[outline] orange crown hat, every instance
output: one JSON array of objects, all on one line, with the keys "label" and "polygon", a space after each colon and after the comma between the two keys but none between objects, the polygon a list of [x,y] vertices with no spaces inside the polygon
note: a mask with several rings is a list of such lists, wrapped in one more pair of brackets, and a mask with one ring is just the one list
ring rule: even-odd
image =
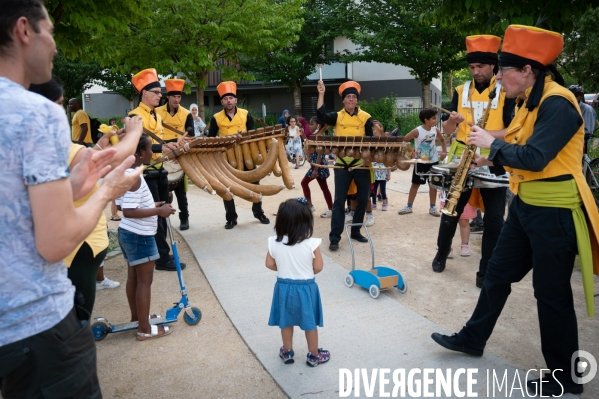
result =
[{"label": "orange crown hat", "polygon": [[166,87],[167,95],[182,95],[184,86],[185,84],[185,80],[181,79],[166,79],[164,82]]},{"label": "orange crown hat", "polygon": [[496,65],[498,60],[497,54],[501,43],[501,38],[493,35],[474,35],[472,36],[468,36],[465,41],[467,52],[466,59],[468,63],[476,63]]},{"label": "orange crown hat", "polygon": [[526,109],[532,110],[539,105],[544,90],[545,80],[545,76],[549,70],[553,75],[555,82],[563,86],[564,83],[563,78],[552,63],[558,57],[562,50],[564,42],[562,35],[558,33],[531,26],[517,25],[510,25],[505,31],[502,51],[499,58],[499,66],[507,67],[508,66],[521,68],[527,65],[539,70],[532,88],[526,101]]},{"label": "orange crown hat", "polygon": [[146,69],[139,72],[132,77],[131,81],[136,90],[140,93],[144,90],[149,90],[156,87],[161,87],[159,81],[157,73],[155,69],[151,68],[150,69]]},{"label": "orange crown hat", "polygon": [[361,91],[361,87],[360,84],[354,81],[348,81],[344,83],[339,87],[339,93],[343,100],[345,96],[349,94],[354,94],[358,97]]},{"label": "orange crown hat", "polygon": [[221,98],[225,96],[231,96],[236,97],[236,83],[232,81],[225,81],[221,83],[217,86],[217,90]]},{"label": "orange crown hat", "polygon": [[[504,62],[510,55],[515,56],[527,61],[526,63],[536,68],[542,68],[552,63],[562,51],[564,43],[563,37],[560,33],[554,32],[531,26],[517,25],[510,25],[505,32],[501,58]],[[511,66],[521,66],[519,65],[508,65]]]}]

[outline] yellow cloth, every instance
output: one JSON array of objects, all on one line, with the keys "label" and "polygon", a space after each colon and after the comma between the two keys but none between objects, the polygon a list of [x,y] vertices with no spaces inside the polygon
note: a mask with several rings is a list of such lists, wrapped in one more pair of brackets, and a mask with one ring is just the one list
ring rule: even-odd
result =
[{"label": "yellow cloth", "polygon": [[244,109],[237,108],[234,116],[230,121],[224,109],[214,115],[214,117],[219,129],[218,132],[218,136],[226,136],[236,134],[240,131],[245,132],[247,129],[246,125],[247,121],[248,111]]},{"label": "yellow cloth", "polygon": [[[163,105],[163,106],[155,108],[155,112],[162,118],[162,122],[184,133],[185,131],[185,124],[187,117],[191,112],[180,105],[179,106],[176,113],[171,116],[167,109],[167,104]],[[182,136],[168,129],[163,128],[163,140],[169,140],[176,139]]]},{"label": "yellow cloth", "polygon": [[[104,214],[102,214],[98,223],[88,237],[73,250],[64,260],[65,264],[69,267],[81,246],[86,242],[92,250],[94,257],[98,255],[102,251],[108,247],[109,243],[107,232],[107,222]],[[78,152],[85,147],[81,145],[71,144],[69,151],[69,165],[70,165]],[[77,208],[83,205],[100,186],[97,184],[88,194],[74,202],[74,206]]]},{"label": "yellow cloth", "polygon": [[[155,118],[152,114],[153,111],[150,107],[143,103],[140,103],[138,107],[129,112],[129,116],[133,114],[141,117],[143,121],[143,127],[153,133],[160,138],[163,139],[163,131],[162,120],[159,114],[155,114]],[[152,156],[153,160],[158,158],[162,155],[159,153],[154,153]],[[159,143],[152,138],[152,144],[159,144]],[[161,163],[155,166],[157,169],[161,168]]]},{"label": "yellow cloth", "polygon": [[[581,262],[581,268],[587,311],[590,318],[594,316],[593,260],[593,253],[591,247],[591,241],[585,215],[582,209],[582,201],[578,189],[577,183],[573,180],[556,182],[536,181],[521,183],[518,196],[524,203],[535,206],[557,208],[564,208],[571,209],[575,228],[579,255]],[[598,258],[598,253],[594,255]]]},{"label": "yellow cloth", "polygon": [[[343,109],[337,113],[337,120],[334,129],[334,136],[353,136],[357,137],[361,136],[365,136],[365,125],[371,115],[357,107],[357,115],[352,116]],[[342,158],[348,166],[355,159],[352,157],[342,157]],[[363,160],[361,159],[352,166],[358,166],[363,164]],[[339,158],[336,163],[338,165],[344,165]]]},{"label": "yellow cloth", "polygon": [[79,141],[79,137],[81,133],[81,125],[86,123],[87,127],[87,133],[83,141],[86,143],[93,143],[91,136],[91,126],[90,119],[86,112],[82,110],[75,111],[72,121],[72,141]]}]

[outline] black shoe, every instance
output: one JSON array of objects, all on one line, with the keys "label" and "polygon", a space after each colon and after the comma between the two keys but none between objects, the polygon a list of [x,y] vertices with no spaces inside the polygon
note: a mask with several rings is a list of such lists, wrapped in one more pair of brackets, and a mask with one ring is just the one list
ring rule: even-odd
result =
[{"label": "black shoe", "polygon": [[477,287],[482,289],[484,282],[484,275],[480,275],[477,271],[476,276],[476,285]]},{"label": "black shoe", "polygon": [[484,231],[484,226],[475,225],[470,227],[470,232],[473,233],[483,233]]},{"label": "black shoe", "polygon": [[[547,373],[543,378],[542,386],[540,384],[540,380],[539,378],[528,380],[527,385],[528,389],[536,394],[540,397],[559,397],[566,393],[579,394],[583,393],[583,385],[575,384],[574,383],[566,384],[562,382],[558,383],[552,376],[551,374]],[[538,391],[542,390],[542,392]]]},{"label": "black shoe", "polygon": [[265,213],[262,213],[254,217],[257,219],[263,224],[269,224],[270,222],[270,220],[263,214]]},{"label": "black shoe", "polygon": [[379,194],[378,193],[377,198],[379,201],[382,201],[382,196],[383,195]]},{"label": "black shoe", "polygon": [[432,339],[440,345],[447,349],[460,352],[474,356],[478,356],[479,357],[483,355],[483,350],[475,349],[470,346],[461,338],[455,333],[451,336],[444,335],[437,333],[433,333],[431,336]]},{"label": "black shoe", "polygon": [[335,251],[339,249],[339,242],[337,241],[331,241],[329,247],[329,249]]},{"label": "black shoe", "polygon": [[434,272],[439,273],[443,272],[445,268],[447,258],[449,254],[450,253],[442,254],[438,251],[432,263],[432,267]]},{"label": "black shoe", "polygon": [[237,225],[237,221],[227,221],[225,225],[225,229],[232,229],[233,227]]},{"label": "black shoe", "polygon": [[363,236],[359,233],[352,233],[351,235],[351,239],[353,239],[359,242],[365,243],[368,242],[368,238],[367,238]]},{"label": "black shoe", "polygon": [[189,228],[189,220],[187,219],[183,219],[185,220],[181,220],[180,226],[180,230],[188,230]]},{"label": "black shoe", "polygon": [[[155,267],[156,270],[167,271],[176,271],[176,264],[174,260],[169,260],[168,262],[160,264],[157,263]],[[182,270],[186,268],[186,264],[184,263],[180,263],[181,269]]]}]

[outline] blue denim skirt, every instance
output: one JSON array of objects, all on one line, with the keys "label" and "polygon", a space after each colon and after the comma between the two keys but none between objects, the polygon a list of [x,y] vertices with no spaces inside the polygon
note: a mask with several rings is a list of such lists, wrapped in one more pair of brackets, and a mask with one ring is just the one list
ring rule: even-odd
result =
[{"label": "blue denim skirt", "polygon": [[118,228],[118,240],[124,257],[130,266],[134,266],[158,259],[160,256],[156,244],[154,236],[146,236],[137,234],[121,228]]},{"label": "blue denim skirt", "polygon": [[298,326],[305,331],[310,331],[314,330],[318,327],[323,327],[323,316],[322,307],[319,289],[314,279],[304,280],[300,280],[277,278],[274,290],[269,321],[269,326],[278,326],[282,329],[291,326]]}]

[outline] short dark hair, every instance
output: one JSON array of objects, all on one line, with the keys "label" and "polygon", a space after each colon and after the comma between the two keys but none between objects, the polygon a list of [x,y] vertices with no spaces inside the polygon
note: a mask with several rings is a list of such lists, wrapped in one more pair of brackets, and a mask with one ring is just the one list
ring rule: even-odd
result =
[{"label": "short dark hair", "polygon": [[151,141],[150,137],[145,134],[142,134],[138,143],[135,154],[136,155],[140,154],[146,147],[148,143],[151,143]]},{"label": "short dark hair", "polygon": [[54,75],[51,80],[45,83],[41,84],[30,84],[29,91],[39,94],[54,102],[63,96],[64,92],[61,82]]},{"label": "short dark hair", "polygon": [[39,27],[38,22],[48,17],[45,9],[43,0],[0,0],[0,55],[5,55],[7,49],[11,44],[13,40],[12,35],[12,31],[18,19],[22,17],[26,18],[32,26],[35,32],[39,34]]},{"label": "short dark hair", "polygon": [[429,119],[436,115],[437,115],[438,111],[433,108],[424,108],[426,109],[422,109],[419,114],[419,119],[420,119],[422,123],[424,123],[426,119]]},{"label": "short dark hair", "polygon": [[309,121],[309,123],[313,123],[313,122],[318,124],[319,122],[316,116],[312,116]]},{"label": "short dark hair", "polygon": [[284,235],[288,236],[288,243],[285,245],[293,245],[311,237],[313,233],[313,226],[314,222],[312,212],[306,200],[302,198],[298,199],[293,198],[281,203],[278,209],[275,224],[275,231],[277,236],[276,241],[281,243]]}]

